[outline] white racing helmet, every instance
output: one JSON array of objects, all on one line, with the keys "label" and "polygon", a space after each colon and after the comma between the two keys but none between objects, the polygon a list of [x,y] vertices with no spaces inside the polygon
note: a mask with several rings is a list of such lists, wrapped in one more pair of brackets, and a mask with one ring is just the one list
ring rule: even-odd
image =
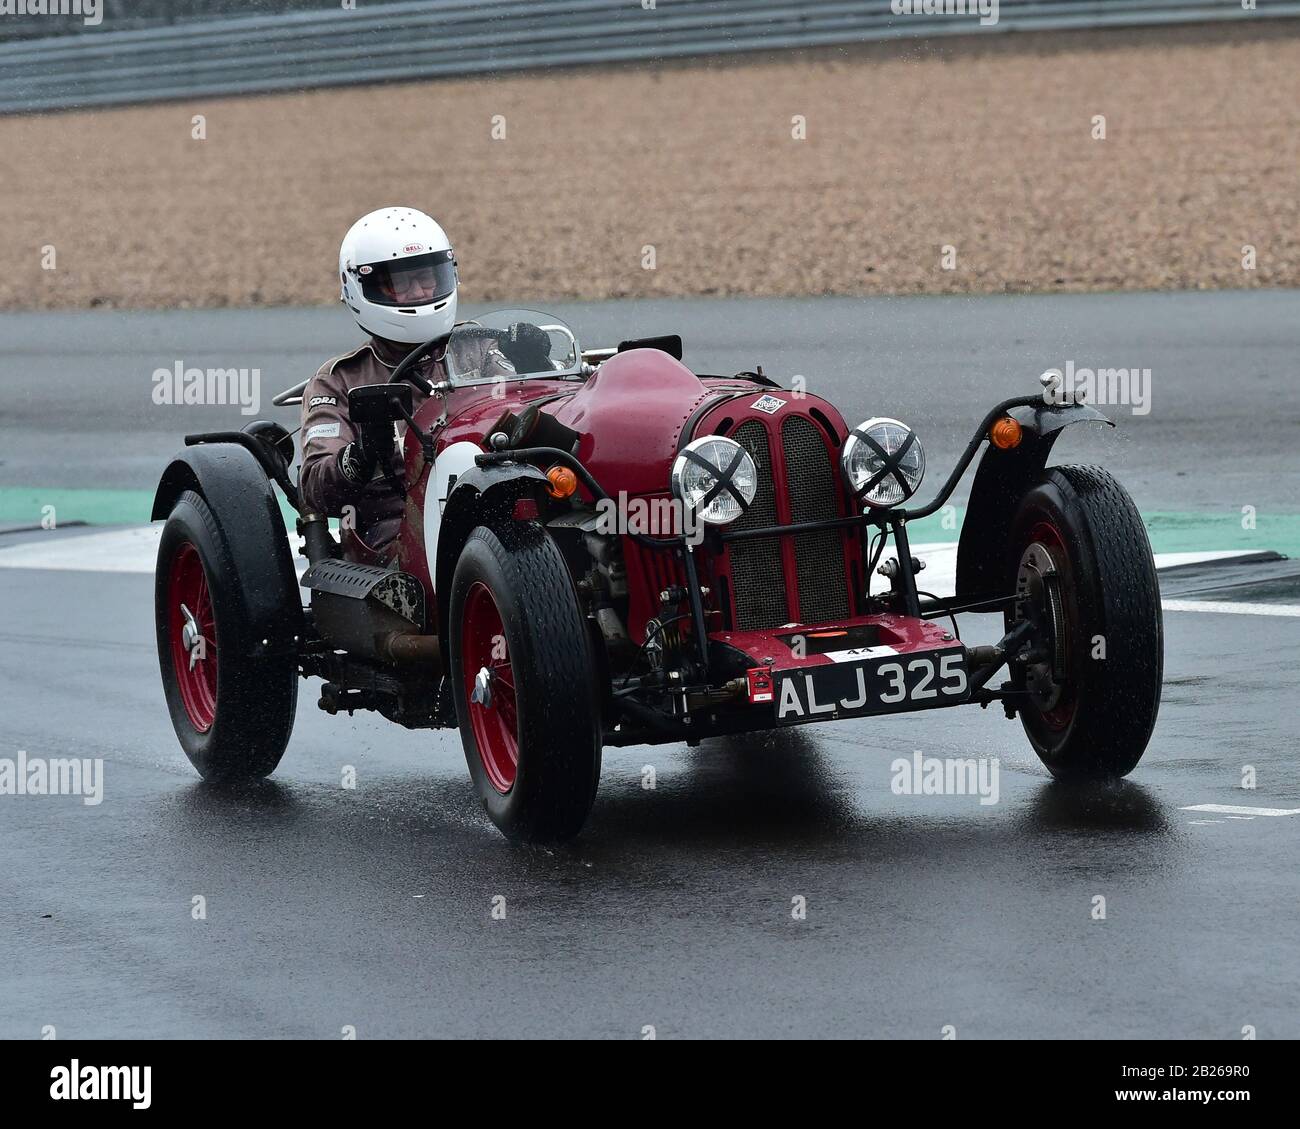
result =
[{"label": "white racing helmet", "polygon": [[339,259],[341,297],[364,332],[398,343],[414,345],[448,335],[455,324],[458,279],[454,254],[443,228],[429,216],[412,208],[388,207],[366,214],[351,227],[341,243]]}]

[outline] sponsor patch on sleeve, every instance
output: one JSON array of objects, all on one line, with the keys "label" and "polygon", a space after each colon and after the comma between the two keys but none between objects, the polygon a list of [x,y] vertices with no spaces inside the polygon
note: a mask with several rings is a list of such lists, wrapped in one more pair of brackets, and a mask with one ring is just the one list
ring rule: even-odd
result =
[{"label": "sponsor patch on sleeve", "polygon": [[320,438],[334,438],[340,436],[340,423],[337,422],[318,424],[309,428],[304,437],[305,443]]},{"label": "sponsor patch on sleeve", "polygon": [[337,398],[333,396],[320,395],[312,398],[309,402],[309,409],[322,405],[337,405]]}]

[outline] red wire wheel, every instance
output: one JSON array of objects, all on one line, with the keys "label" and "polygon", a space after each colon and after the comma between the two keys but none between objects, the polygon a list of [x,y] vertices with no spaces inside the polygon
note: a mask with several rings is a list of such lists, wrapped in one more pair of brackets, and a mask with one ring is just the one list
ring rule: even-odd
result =
[{"label": "red wire wheel", "polygon": [[216,719],[218,662],[214,614],[210,590],[198,551],[189,541],[182,543],[173,555],[168,576],[167,600],[172,659],[177,687],[190,723],[198,733],[207,733]]},{"label": "red wire wheel", "polygon": [[449,681],[466,761],[477,796],[486,814],[512,842],[535,844],[565,843],[579,833],[592,806],[599,778],[602,741],[600,706],[589,626],[580,607],[570,567],[547,531],[533,520],[508,520],[495,527],[479,526],[471,531],[459,553],[450,588],[448,607]]},{"label": "red wire wheel", "polygon": [[[184,490],[175,498],[160,537],[154,588],[154,613],[159,669],[168,712],[182,750],[205,780],[213,782],[253,781],[269,775],[277,767],[292,731],[297,706],[298,654],[287,647],[280,621],[293,621],[300,597],[279,512],[259,515],[255,508],[228,502],[215,511],[198,491]],[[248,491],[268,489],[255,462],[246,468]],[[259,620],[253,621],[243,590],[256,585]],[[277,635],[276,646],[268,646],[271,635]]]},{"label": "red wire wheel", "polygon": [[461,655],[470,724],[481,761],[491,785],[502,795],[508,794],[515,784],[519,761],[518,715],[514,674],[511,665],[502,617],[490,589],[481,581],[476,581],[466,594],[462,623]]}]

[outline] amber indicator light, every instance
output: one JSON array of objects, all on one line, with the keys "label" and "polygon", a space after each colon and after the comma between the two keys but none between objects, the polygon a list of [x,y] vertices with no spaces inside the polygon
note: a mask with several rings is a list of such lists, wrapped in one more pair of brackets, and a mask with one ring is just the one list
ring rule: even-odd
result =
[{"label": "amber indicator light", "polygon": [[1004,416],[996,421],[990,429],[989,436],[991,443],[996,447],[1003,450],[1011,449],[1019,445],[1023,434],[1021,424],[1012,417]]},{"label": "amber indicator light", "polygon": [[553,498],[562,499],[572,496],[577,489],[577,476],[570,468],[560,465],[554,465],[546,473],[548,484],[548,491]]}]

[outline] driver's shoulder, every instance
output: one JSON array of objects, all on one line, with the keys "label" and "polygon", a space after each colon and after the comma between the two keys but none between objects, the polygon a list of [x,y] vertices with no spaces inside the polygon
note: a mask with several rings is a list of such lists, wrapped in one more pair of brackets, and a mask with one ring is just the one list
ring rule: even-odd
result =
[{"label": "driver's shoulder", "polygon": [[366,341],[350,351],[331,358],[321,365],[316,374],[315,380],[334,382],[341,380],[346,383],[349,379],[369,372],[374,368],[382,364],[371,342]]}]

